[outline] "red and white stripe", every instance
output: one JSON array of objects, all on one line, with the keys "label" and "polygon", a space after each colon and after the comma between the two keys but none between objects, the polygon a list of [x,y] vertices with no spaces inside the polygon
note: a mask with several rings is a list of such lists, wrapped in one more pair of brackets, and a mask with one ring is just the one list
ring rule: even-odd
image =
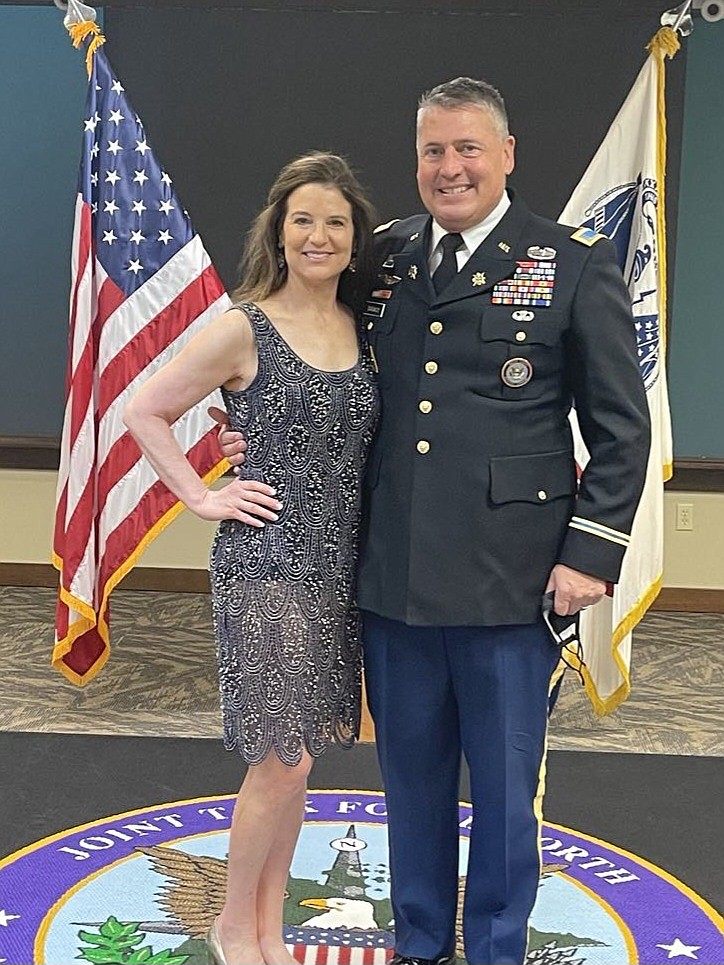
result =
[{"label": "red and white stripe", "polygon": [[287,944],[287,948],[296,961],[304,965],[384,965],[392,956],[394,950],[384,947],[353,947],[342,945]]}]

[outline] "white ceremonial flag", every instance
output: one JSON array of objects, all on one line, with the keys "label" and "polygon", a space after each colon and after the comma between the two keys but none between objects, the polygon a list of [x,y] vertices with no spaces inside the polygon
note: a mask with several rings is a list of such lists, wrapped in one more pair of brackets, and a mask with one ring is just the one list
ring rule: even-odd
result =
[{"label": "white ceremonial flag", "polygon": [[[632,631],[661,590],[663,563],[663,484],[672,474],[672,441],[665,368],[666,266],[664,191],[666,140],[664,86],[665,56],[673,56],[680,44],[672,28],[662,28],[649,45],[650,54],[624,103],[558,220],[564,224],[589,227],[615,241],[621,268],[630,293],[636,331],[640,370],[646,391],[652,424],[651,448],[645,484],[619,580],[609,595],[581,614],[580,632],[586,666],[583,670],[587,692],[597,714],[608,714],[629,696]],[[589,457],[572,413],[576,459],[582,469]]]}]

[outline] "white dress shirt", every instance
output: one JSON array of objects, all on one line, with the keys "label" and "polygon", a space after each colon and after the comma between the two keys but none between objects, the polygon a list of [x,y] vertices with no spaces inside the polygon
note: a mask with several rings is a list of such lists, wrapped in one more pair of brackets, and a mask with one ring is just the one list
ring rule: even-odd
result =
[{"label": "white dress shirt", "polygon": [[[457,265],[458,271],[462,268],[476,249],[485,239],[501,220],[511,203],[506,191],[504,191],[499,203],[483,220],[471,228],[460,233],[464,244],[456,252]],[[442,249],[439,243],[443,236],[449,233],[433,219],[431,235],[431,250],[428,263],[431,276],[443,259]]]}]

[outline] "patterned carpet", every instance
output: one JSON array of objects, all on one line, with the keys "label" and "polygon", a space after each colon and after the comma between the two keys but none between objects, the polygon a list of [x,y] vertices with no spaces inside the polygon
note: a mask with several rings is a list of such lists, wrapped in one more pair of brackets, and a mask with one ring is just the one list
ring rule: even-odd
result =
[{"label": "patterned carpet", "polygon": [[[113,653],[106,667],[86,689],[76,688],[49,667],[55,597],[52,589],[0,587],[0,730],[15,731],[217,738],[221,732],[208,595],[115,591],[112,608]],[[572,673],[568,675],[551,725],[549,746],[554,749],[724,756],[724,615],[652,612],[642,622],[634,634],[633,694],[613,716],[599,720],[591,713],[586,696]]]}]

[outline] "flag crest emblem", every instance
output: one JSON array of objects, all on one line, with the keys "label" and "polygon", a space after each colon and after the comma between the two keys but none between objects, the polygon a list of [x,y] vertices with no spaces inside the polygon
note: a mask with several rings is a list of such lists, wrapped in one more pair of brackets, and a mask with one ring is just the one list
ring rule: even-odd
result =
[{"label": "flag crest emblem", "polygon": [[608,237],[615,244],[619,263],[632,296],[632,308],[635,320],[640,370],[645,387],[649,390],[659,374],[659,349],[660,337],[657,270],[658,266],[657,225],[658,188],[656,178],[638,176],[637,181],[617,185],[593,201],[588,208],[583,226]]}]

